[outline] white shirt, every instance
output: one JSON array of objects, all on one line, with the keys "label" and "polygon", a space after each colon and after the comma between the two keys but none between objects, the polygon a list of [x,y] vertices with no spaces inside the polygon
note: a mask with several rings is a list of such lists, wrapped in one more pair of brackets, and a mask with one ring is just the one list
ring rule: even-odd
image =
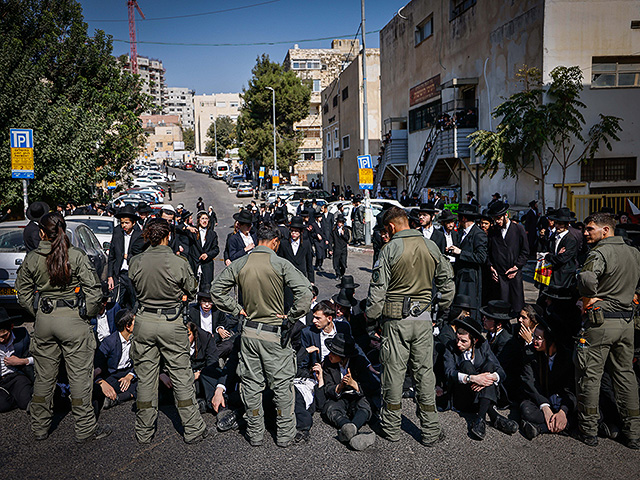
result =
[{"label": "white shirt", "polygon": [[563,231],[563,232],[556,234],[554,242],[555,243],[554,248],[554,253],[557,254],[559,245],[564,236],[568,233],[568,230]]},{"label": "white shirt", "polygon": [[460,240],[460,243],[462,243],[472,228],[473,228],[474,224],[471,224],[471,225],[463,230],[463,233]]},{"label": "white shirt", "polygon": [[97,321],[97,335],[99,340],[101,341],[105,338],[110,335],[110,333],[106,311],[101,314],[97,315],[96,319]]},{"label": "white shirt", "polygon": [[201,246],[204,247],[205,241],[206,241],[206,237],[207,229],[205,228],[199,228],[199,230]]},{"label": "white shirt", "polygon": [[239,232],[242,239],[246,247],[253,243],[253,239],[250,234],[246,235],[241,232]]},{"label": "white shirt", "polygon": [[422,232],[424,237],[428,239],[430,239],[433,233],[434,229],[433,225],[428,226],[430,227],[424,228],[423,228]]},{"label": "white shirt", "polygon": [[293,252],[294,256],[295,254],[296,256],[300,246],[300,239],[299,239],[295,241],[291,241],[291,245]]},{"label": "white shirt", "polygon": [[118,364],[118,370],[126,369],[131,367],[130,351],[131,345],[131,335],[127,341],[119,331],[119,338],[121,343],[122,353],[120,360]]},{"label": "white shirt", "polygon": [[[447,248],[454,245],[452,237],[452,234],[444,229],[443,228],[443,233],[445,237],[446,247]],[[451,256],[447,255],[447,257],[451,263],[455,263],[456,259],[454,256]]]},{"label": "white shirt", "polygon": [[323,330],[320,331],[320,358],[321,356],[320,363],[321,363],[329,353],[329,349],[326,347],[325,343],[327,339],[335,337],[337,330],[333,324],[333,330],[329,333],[327,333]]},{"label": "white shirt", "polygon": [[[15,351],[14,344],[15,337],[13,333],[11,333],[8,343],[4,344],[0,343],[0,372],[2,377],[16,372],[15,367],[6,365],[3,358],[13,356]],[[29,365],[33,365],[33,357],[28,357]]]},{"label": "white shirt", "polygon": [[[129,235],[125,231],[124,234],[124,252],[127,257],[128,257],[129,248],[132,236],[133,231],[133,229]],[[121,270],[128,270],[128,258],[124,258],[121,266]]]},{"label": "white shirt", "polygon": [[501,229],[502,238],[504,239],[505,238],[509,227],[511,223],[512,222],[508,219],[507,218],[506,224]]},{"label": "white shirt", "polygon": [[[473,349],[470,349],[463,352],[463,356],[464,360],[469,361],[473,364],[475,359],[476,358],[472,358]],[[468,374],[460,372],[458,372],[458,379],[459,383],[465,384],[469,382],[467,382],[467,378]],[[496,379],[494,383],[497,384],[500,380],[499,374],[497,372],[493,372],[493,375],[495,375]]]},{"label": "white shirt", "polygon": [[193,356],[195,352],[195,342],[191,343],[190,344],[190,356]]},{"label": "white shirt", "polygon": [[213,329],[212,314],[210,309],[208,313],[204,313],[202,309],[200,307],[200,317],[201,323],[200,327],[204,330],[212,334],[213,334]]}]

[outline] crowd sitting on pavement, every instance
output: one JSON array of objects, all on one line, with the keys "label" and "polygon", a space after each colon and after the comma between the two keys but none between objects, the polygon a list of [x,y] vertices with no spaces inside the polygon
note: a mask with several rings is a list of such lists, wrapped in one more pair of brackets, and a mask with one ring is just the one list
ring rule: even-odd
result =
[{"label": "crowd sitting on pavement", "polygon": [[[370,292],[360,294],[347,265],[349,247],[364,244],[364,214],[362,198],[346,191],[353,204],[350,229],[343,213],[304,204],[290,221],[284,206],[252,203],[234,215],[235,227],[220,246],[213,207],[206,211],[201,199],[194,215],[181,204],[154,212],[145,204],[108,209],[93,203],[81,212],[119,218],[110,246],[107,283],[89,300],[95,303],[85,321],[92,326],[94,348],[90,414],[99,417],[101,411],[132,401],[137,411],[174,401],[181,414],[185,407],[172,359],[161,360],[157,369],[139,371],[141,352],[136,346],[137,316],[155,309],[169,321],[184,323],[184,346],[199,415],[216,415],[218,431],[245,430],[251,445],[260,446],[258,419],[264,415],[276,417],[279,447],[309,441],[316,412],[337,431],[338,439],[353,450],[364,450],[376,442],[376,433],[392,442],[398,439],[390,426],[399,408],[384,388],[392,382],[401,382],[403,398],[413,398],[423,427],[423,445],[433,446],[445,433],[425,438],[426,426],[437,412],[428,402],[423,375],[432,375],[437,411],[455,410],[468,418],[469,435],[478,441],[487,438],[487,424],[507,436],[521,432],[529,441],[543,434],[571,435],[594,447],[600,437],[622,440],[629,448],[640,449],[640,414],[638,402],[640,343],[640,252],[615,234],[617,222],[624,223],[627,216],[596,212],[581,223],[566,206],[540,215],[535,200],[520,220],[513,217],[498,193],[482,212],[471,191],[455,213],[448,210],[439,194],[418,205],[402,191],[401,204],[415,207],[408,214],[393,206],[378,216],[373,235],[375,261]],[[429,357],[428,373],[417,371],[415,364],[389,377],[389,344],[382,315],[374,316],[374,288],[380,285],[380,262],[392,257],[391,240],[408,236],[402,227],[406,219],[407,230],[426,244],[441,273],[433,279],[434,295],[426,309],[432,340],[420,353]],[[0,412],[18,408],[43,417],[41,405],[49,401],[58,408],[76,408],[71,360],[64,350],[53,393],[44,398],[38,392],[38,358],[21,319],[0,308]],[[257,380],[248,374],[247,351],[251,340],[271,331],[285,337],[280,317],[291,317],[290,339],[281,345],[295,353],[298,368],[277,381],[263,382],[256,404],[244,388]],[[186,275],[193,281],[178,309],[149,303],[147,288],[160,288],[165,278],[156,279],[158,286],[145,287],[140,279],[141,258],[159,245],[185,260]],[[253,289],[241,288],[263,257],[274,250],[273,267],[285,269],[277,323],[246,315],[251,309],[269,317],[270,300],[256,300]],[[64,216],[79,213],[73,202],[57,205],[53,213],[41,202],[32,205],[32,228],[25,228],[25,244],[37,251],[65,242],[39,223],[41,219],[63,226]],[[547,263],[548,277],[537,284],[540,293],[535,302],[525,303],[523,271],[531,258]],[[320,299],[313,280],[327,258],[331,258],[337,283],[335,294]],[[16,287],[21,305],[33,312],[34,299],[28,285],[33,263],[24,261]],[[611,254],[626,262],[627,272],[610,277],[606,261]],[[293,388],[290,425],[283,409],[282,388]],[[97,426],[92,438],[107,436],[111,429]],[[148,400],[148,384],[155,388],[157,401]],[[34,303],[43,316],[46,311],[39,296]],[[279,437],[295,424],[295,437]],[[138,384],[144,375],[143,401]],[[34,431],[39,441],[48,435]],[[145,444],[153,437],[136,437]]]}]

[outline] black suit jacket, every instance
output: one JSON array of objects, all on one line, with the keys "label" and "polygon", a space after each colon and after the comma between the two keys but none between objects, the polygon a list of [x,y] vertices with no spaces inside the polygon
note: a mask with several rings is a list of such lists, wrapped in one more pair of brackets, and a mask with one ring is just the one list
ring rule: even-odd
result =
[{"label": "black suit jacket", "polygon": [[345,225],[343,228],[343,235],[339,234],[337,226],[334,226],[333,230],[332,230],[330,243],[331,245],[331,249],[335,254],[339,254],[348,251],[348,245],[351,239],[351,232],[350,228]]},{"label": "black suit jacket", "polygon": [[[233,261],[249,253],[245,251],[245,245],[242,239],[240,232],[238,232],[228,237],[228,246],[229,260]],[[251,234],[252,239],[255,246],[257,246],[257,240],[255,235]]]},{"label": "black suit jacket", "polygon": [[281,257],[291,262],[310,282],[314,283],[315,279],[313,264],[313,253],[311,243],[302,236],[300,238],[300,245],[296,254],[294,255],[290,240],[281,242],[277,253]]},{"label": "black suit jacket", "polygon": [[344,395],[351,395],[355,398],[364,396],[370,398],[379,395],[380,388],[380,384],[378,380],[368,368],[369,363],[366,358],[358,354],[349,359],[348,367],[351,373],[352,377],[357,383],[359,388],[359,393],[352,390],[343,391],[341,394],[336,393],[336,387],[341,382],[342,378],[339,364],[331,364],[328,356],[322,364],[324,381],[324,385],[323,389],[325,397],[330,400],[338,400]]},{"label": "black suit jacket", "polygon": [[461,249],[461,253],[457,257],[454,265],[456,276],[456,293],[470,296],[477,299],[482,299],[482,269],[486,262],[487,258],[487,236],[484,231],[474,224],[464,239],[462,239],[463,232],[459,231],[456,245]]},{"label": "black suit jacket", "polygon": [[[117,225],[113,231],[109,252],[108,265],[108,277],[116,277],[120,272],[125,253],[124,248],[124,231],[120,225]],[[142,231],[139,225],[135,224],[133,228],[132,236],[127,253],[128,261],[134,256],[144,251],[146,247],[144,240],[142,236]]]},{"label": "black suit jacket", "polygon": [[334,214],[326,212],[328,213],[323,215],[322,220],[322,224],[323,236],[325,240],[330,240],[331,234],[334,224]]},{"label": "black suit jacket", "polygon": [[444,253],[446,246],[446,240],[443,232],[439,229],[434,227],[433,230],[432,234],[430,239],[436,244],[441,252]]},{"label": "black suit jacket", "polygon": [[[118,365],[122,356],[122,346],[119,332],[116,331],[103,340],[96,352],[95,366],[102,370],[101,377],[106,378],[118,371]],[[127,373],[134,372],[132,358],[131,360],[131,367],[127,369]]]},{"label": "black suit jacket", "polygon": [[40,230],[39,225],[36,221],[31,220],[23,230],[23,239],[26,249],[27,253],[35,249],[39,246],[40,238],[39,234]]},{"label": "black suit jacket", "polygon": [[[313,346],[317,347],[321,350],[321,343],[320,330],[313,325],[303,328],[301,335],[301,348],[298,354],[298,377],[308,377],[312,366],[316,363],[321,363],[320,354],[315,352],[308,354],[306,348]],[[351,325],[347,322],[339,321],[333,323],[337,333],[347,334],[351,335]],[[361,355],[367,358],[360,348],[356,343],[356,348]]]},{"label": "black suit jacket", "polygon": [[[27,358],[31,356],[30,347],[30,336],[25,327],[14,327],[12,331],[14,338],[13,346],[14,350],[14,356],[21,358]],[[33,383],[34,377],[33,365],[27,365],[25,366],[11,367],[18,372],[25,374]]]},{"label": "black suit jacket", "polygon": [[[199,231],[196,233],[189,232],[191,243],[190,253],[194,263],[197,265],[213,263],[214,258],[219,254],[218,236],[213,228],[209,228],[206,232],[204,245],[202,245]],[[199,258],[204,252],[209,257],[204,261],[199,260]]]},{"label": "black suit jacket", "polygon": [[[577,264],[578,244],[571,232],[567,232],[562,238],[556,248],[554,248],[557,237],[557,233],[552,236],[549,241],[549,253],[546,258],[552,265],[552,276],[550,284],[557,287],[571,287],[575,282],[575,276],[577,268]],[[564,246],[565,250],[563,253],[553,253],[560,251]]]},{"label": "black suit jacket", "polygon": [[[489,346],[487,342],[483,342],[475,348],[474,355],[472,362],[478,373],[498,373],[501,382],[506,378],[506,374]],[[445,376],[451,384],[455,384],[459,383],[458,374],[461,370],[461,364],[465,361],[463,355],[457,347],[454,340],[444,352],[444,364]]]},{"label": "black suit jacket", "polygon": [[[216,330],[220,327],[224,328],[225,330],[232,331],[233,325],[230,325],[226,314],[213,306],[211,311],[212,317],[212,334],[217,342],[222,340]],[[188,313],[189,320],[202,329],[200,311],[200,307],[197,303],[189,306]]]},{"label": "black suit jacket", "polygon": [[557,350],[552,369],[549,371],[548,358],[543,353],[537,352],[529,357],[523,368],[521,377],[522,381],[524,397],[539,406],[545,403],[550,403],[550,397],[555,394],[561,396],[561,404],[566,406],[571,414],[577,406],[577,400],[574,392],[575,378],[574,365],[569,351],[561,348]]},{"label": "black suit jacket", "polygon": [[515,266],[520,270],[526,265],[529,253],[529,246],[527,236],[524,227],[511,221],[504,239],[502,236],[501,228],[496,225],[492,226],[488,232],[488,254],[489,264],[495,268],[499,275],[503,275],[509,269]]}]

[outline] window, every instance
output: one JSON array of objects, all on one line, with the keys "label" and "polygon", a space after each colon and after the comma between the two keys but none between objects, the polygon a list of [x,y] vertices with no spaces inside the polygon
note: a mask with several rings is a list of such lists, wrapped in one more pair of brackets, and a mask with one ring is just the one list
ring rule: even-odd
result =
[{"label": "window", "polygon": [[166,130],[166,135],[172,135],[172,130]]},{"label": "window", "polygon": [[605,182],[625,180],[636,180],[637,157],[621,157],[617,158],[597,158],[587,163],[581,165],[581,181],[588,182],[593,182],[600,181]]},{"label": "window", "polygon": [[336,139],[337,141],[338,137],[338,129],[335,129],[334,132],[334,139]]},{"label": "window", "polygon": [[332,158],[332,150],[329,148],[328,147],[326,154],[328,159]]},{"label": "window", "polygon": [[163,142],[156,142],[156,148],[162,148],[163,146]]},{"label": "window", "polygon": [[327,144],[330,144],[331,140],[331,134],[329,131],[327,134]]},{"label": "window", "polygon": [[326,115],[328,113],[329,109],[328,105],[326,102],[323,107],[323,111]]},{"label": "window", "polygon": [[463,14],[467,10],[476,4],[476,0],[450,0],[450,19],[451,21]]},{"label": "window", "polygon": [[345,150],[349,149],[350,147],[350,136],[348,135],[343,137],[342,138],[342,149]]},{"label": "window", "polygon": [[321,90],[321,80],[317,79],[314,79],[313,82],[313,92],[320,92]]},{"label": "window", "polygon": [[212,114],[210,114],[210,120],[214,120],[214,115]]},{"label": "window", "polygon": [[592,88],[638,87],[640,87],[640,56],[622,56],[620,57],[594,57],[592,63]]},{"label": "window", "polygon": [[414,33],[415,37],[415,46],[417,46],[427,38],[433,34],[433,17],[429,16],[428,18],[416,26],[416,29]]},{"label": "window", "polygon": [[239,103],[237,102],[230,102],[230,107],[233,108],[237,108],[239,105]]},{"label": "window", "polygon": [[226,106],[226,102],[221,101],[217,101],[219,102],[216,102],[216,106],[221,108],[225,108]]},{"label": "window", "polygon": [[344,101],[348,98],[349,94],[348,91],[348,87],[345,87],[342,91],[342,101]]},{"label": "window", "polygon": [[425,105],[409,111],[409,132],[412,132],[425,129],[430,128],[434,125],[437,118],[441,112],[441,105],[439,99],[438,101],[429,103]]},{"label": "window", "polygon": [[338,106],[338,95],[335,95],[333,98],[333,106],[334,108]]},{"label": "window", "polygon": [[313,59],[311,60],[292,60],[292,69],[296,70],[311,69],[321,69],[321,63],[319,59]]}]

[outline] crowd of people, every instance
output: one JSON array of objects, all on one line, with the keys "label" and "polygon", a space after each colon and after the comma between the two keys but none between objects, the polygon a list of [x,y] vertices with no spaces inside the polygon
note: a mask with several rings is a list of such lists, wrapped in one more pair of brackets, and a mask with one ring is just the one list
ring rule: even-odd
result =
[{"label": "crowd of people", "polygon": [[[615,217],[606,211],[593,214],[580,225],[567,207],[538,214],[535,201],[520,222],[510,217],[508,205],[497,198],[482,213],[471,192],[454,213],[437,197],[408,211],[392,206],[379,214],[374,231],[374,263],[368,292],[347,275],[347,245],[363,243],[364,217],[358,196],[353,198],[352,230],[343,215],[304,205],[290,221],[281,202],[270,207],[253,203],[234,214],[235,226],[220,249],[214,211],[206,212],[200,199],[195,216],[180,205],[153,212],[144,204],[112,212],[119,220],[110,245],[107,283],[102,286],[85,254],[68,244],[63,214],[43,208],[24,238],[35,244],[19,269],[16,284],[20,305],[36,317],[34,339],[0,308],[0,412],[16,408],[28,410],[35,439],[47,439],[55,406],[65,405],[73,411],[78,442],[106,437],[111,427],[97,422],[100,411],[135,399],[137,441],[143,444],[153,442],[158,404],[174,402],[184,426],[184,440],[191,445],[210,435],[201,415],[216,414],[219,431],[242,428],[251,446],[263,445],[266,415],[276,418],[276,443],[282,447],[309,440],[316,411],[337,431],[338,439],[354,450],[365,450],[380,436],[392,442],[401,439],[402,398],[413,398],[422,433],[421,443],[429,448],[445,438],[437,413],[451,409],[469,415],[469,436],[483,441],[488,425],[509,436],[519,431],[530,440],[542,434],[573,435],[593,447],[600,437],[617,438],[633,449],[640,449],[640,409],[638,403],[640,332],[640,252],[617,234]],[[532,256],[547,261],[550,277],[535,302],[525,303],[523,270]],[[331,256],[337,282],[335,294],[320,299],[314,276]],[[225,265],[214,266],[218,256]]]}]

